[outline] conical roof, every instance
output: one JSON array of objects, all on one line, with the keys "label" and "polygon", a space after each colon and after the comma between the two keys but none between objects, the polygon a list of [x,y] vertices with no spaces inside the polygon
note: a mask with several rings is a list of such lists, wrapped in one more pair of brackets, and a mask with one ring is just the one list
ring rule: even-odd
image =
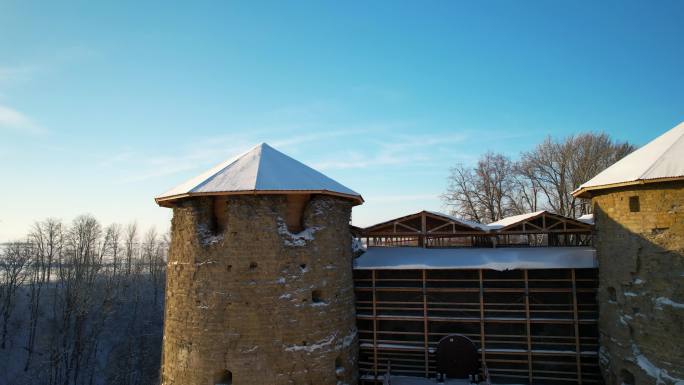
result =
[{"label": "conical roof", "polygon": [[591,195],[590,191],[636,184],[684,179],[684,122],[683,122],[612,165],[581,186],[573,192],[573,196],[587,197]]},{"label": "conical roof", "polygon": [[276,150],[267,144],[263,143],[235,158],[228,160],[156,197],[155,201],[162,206],[171,201],[181,198],[193,196],[208,195],[262,194],[315,193],[334,195],[348,198],[360,205],[363,201],[361,195],[302,163]]}]

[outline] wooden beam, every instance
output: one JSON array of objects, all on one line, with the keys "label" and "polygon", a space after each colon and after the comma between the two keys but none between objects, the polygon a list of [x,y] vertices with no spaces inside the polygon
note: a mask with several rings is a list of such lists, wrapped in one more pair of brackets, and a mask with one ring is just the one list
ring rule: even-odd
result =
[{"label": "wooden beam", "polygon": [[572,288],[573,310],[574,325],[575,343],[576,358],[577,374],[577,383],[581,385],[583,382],[582,378],[581,357],[581,350],[579,332],[579,325],[578,306],[577,299],[576,276],[575,269],[571,269]]},{"label": "wooden beam", "polygon": [[480,319],[480,338],[481,358],[482,364],[485,365],[486,361],[486,356],[485,351],[486,350],[485,343],[485,326],[484,321],[485,317],[484,310],[484,291],[483,274],[483,270],[479,268],[479,285]]},{"label": "wooden beam", "polygon": [[377,328],[377,311],[376,288],[376,270],[372,270],[372,298],[373,330],[373,367],[375,379],[376,381],[378,378],[378,359]]},{"label": "wooden beam", "polygon": [[426,278],[426,270],[422,269],[422,286],[423,290],[422,294],[423,304],[423,320],[424,354],[425,377],[429,377],[429,340],[428,335],[429,331],[428,316],[427,291]]},{"label": "wooden beam", "polygon": [[421,233],[421,231],[420,230],[410,226],[404,224],[399,222],[398,221],[395,225],[395,233],[396,231],[396,226],[400,226],[413,231],[416,233]]},{"label": "wooden beam", "polygon": [[532,351],[531,334],[530,311],[529,290],[529,286],[528,271],[526,268],[524,271],[524,283],[525,287],[524,298],[526,321],[527,352],[528,374],[528,383],[531,384],[533,383],[532,363]]}]

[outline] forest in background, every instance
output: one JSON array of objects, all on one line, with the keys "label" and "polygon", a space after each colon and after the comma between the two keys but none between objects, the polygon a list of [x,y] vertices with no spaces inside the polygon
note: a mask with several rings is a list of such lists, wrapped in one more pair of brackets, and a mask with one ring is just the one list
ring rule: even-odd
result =
[{"label": "forest in background", "polygon": [[168,236],[161,236],[152,229],[141,235],[135,223],[124,227],[116,224],[104,227],[92,216],[82,214],[67,225],[56,219],[47,219],[36,223],[23,240],[5,244],[0,253],[0,379],[0,385],[146,385],[158,383],[161,352],[166,253],[168,248]]}]

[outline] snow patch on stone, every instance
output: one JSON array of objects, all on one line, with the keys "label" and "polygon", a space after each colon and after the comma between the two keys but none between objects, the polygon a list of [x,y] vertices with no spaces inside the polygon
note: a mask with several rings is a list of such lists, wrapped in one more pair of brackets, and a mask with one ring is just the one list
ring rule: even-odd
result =
[{"label": "snow patch on stone", "polygon": [[356,337],[358,332],[356,328],[353,328],[349,334],[343,338],[337,343],[336,348],[338,350],[346,348],[350,346],[353,342]]},{"label": "snow patch on stone", "polygon": [[[283,350],[290,352],[313,352],[317,350],[327,348],[331,346],[337,337],[339,333],[335,332],[330,335],[311,345],[290,345]],[[332,348],[336,351],[349,347],[353,342],[357,334],[357,330],[355,327],[351,332],[351,333],[340,339],[339,339]]]},{"label": "snow patch on stone", "polygon": [[286,348],[285,347],[285,351],[294,352],[301,351],[312,352],[316,350],[322,349],[332,344],[337,334],[338,333],[334,333],[314,344],[310,345],[292,345]]},{"label": "snow patch on stone", "polygon": [[627,297],[636,297],[639,295],[633,292],[624,292],[624,296]]},{"label": "snow patch on stone", "polygon": [[198,224],[197,229],[198,237],[200,242],[203,246],[207,246],[212,245],[218,243],[224,239],[223,234],[215,234],[204,224]]},{"label": "snow patch on stone", "polygon": [[253,348],[246,349],[242,349],[241,352],[242,353],[250,353],[255,351],[260,347],[256,346],[251,347]]},{"label": "snow patch on stone", "polygon": [[684,309],[684,303],[682,303],[676,302],[668,298],[664,297],[659,297],[654,300],[657,309],[662,310],[663,306],[670,306],[674,308],[683,309]]},{"label": "snow patch on stone", "polygon": [[656,385],[673,383],[677,384],[681,384],[684,380],[670,376],[666,370],[658,367],[651,362],[646,356],[642,354],[640,350],[636,344],[632,344],[632,352],[635,358],[636,364],[648,375],[656,379]]},{"label": "snow patch on stone", "polygon": [[300,232],[295,234],[290,232],[287,228],[286,223],[280,218],[278,218],[278,233],[283,237],[283,241],[286,246],[300,247],[304,246],[309,242],[315,240],[314,234],[318,231],[322,229],[322,227],[316,226],[309,227]]},{"label": "snow patch on stone", "polygon": [[631,316],[622,314],[624,315],[620,315],[619,319],[620,323],[626,326],[628,325],[628,321],[631,321],[633,318]]}]

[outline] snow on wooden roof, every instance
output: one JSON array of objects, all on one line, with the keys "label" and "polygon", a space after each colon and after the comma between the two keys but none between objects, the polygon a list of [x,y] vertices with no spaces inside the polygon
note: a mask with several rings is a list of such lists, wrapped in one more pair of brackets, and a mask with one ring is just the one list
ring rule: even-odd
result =
[{"label": "snow on wooden roof", "polygon": [[513,224],[519,223],[526,220],[536,217],[547,212],[544,210],[539,211],[517,215],[507,217],[495,222],[490,223],[486,226],[491,230],[495,230],[507,227]]},{"label": "snow on wooden roof", "polygon": [[[363,231],[367,233],[384,232],[388,226],[392,227],[398,232],[433,233],[441,228],[441,232],[452,232],[451,227],[445,227],[444,222],[454,223],[460,227],[459,232],[466,231],[480,232],[487,231],[487,226],[476,222],[467,220],[438,212],[424,210],[419,212],[396,218],[366,227]],[[426,221],[420,221],[424,217],[435,217],[443,223],[435,224],[431,228]]]},{"label": "snow on wooden roof", "polygon": [[585,214],[577,218],[578,221],[592,225],[594,225],[595,221],[594,220],[594,215],[592,214]]},{"label": "snow on wooden roof", "polygon": [[446,219],[457,222],[470,227],[486,231],[488,230],[488,226],[484,224],[477,222],[460,218],[454,216],[439,212],[433,211],[427,211],[425,212],[438,216],[440,216]]},{"label": "snow on wooden roof", "polygon": [[594,268],[598,267],[595,248],[587,247],[560,247],[494,248],[431,248],[409,247],[371,247],[354,261],[354,269],[362,270],[377,269],[403,270],[418,269],[489,269],[501,271],[519,269]]},{"label": "snow on wooden roof", "polygon": [[185,197],[201,195],[227,195],[234,194],[267,193],[279,194],[286,193],[319,193],[345,197],[354,200],[358,205],[363,202],[361,195],[302,163],[276,150],[267,144],[262,143],[243,154],[224,162],[201,174],[177,186],[155,198],[158,204]]},{"label": "snow on wooden roof", "polygon": [[583,184],[573,192],[573,196],[588,197],[592,194],[589,191],[635,184],[657,182],[684,178],[684,121],[678,125],[666,132],[647,144],[628,155],[603,171],[590,180]]},{"label": "snow on wooden roof", "polygon": [[550,212],[546,210],[542,210],[534,212],[511,216],[489,224],[487,226],[491,231],[504,233],[547,232],[590,232],[593,222],[589,222],[564,216]]}]

